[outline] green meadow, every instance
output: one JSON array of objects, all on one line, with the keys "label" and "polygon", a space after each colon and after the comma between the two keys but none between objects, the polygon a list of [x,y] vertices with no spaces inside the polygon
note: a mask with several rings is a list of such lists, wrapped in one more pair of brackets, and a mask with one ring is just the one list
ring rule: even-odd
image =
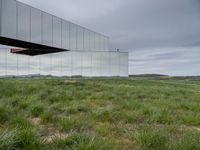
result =
[{"label": "green meadow", "polygon": [[116,150],[200,150],[200,79],[196,78],[184,78],[162,77],[153,78],[141,77],[134,78],[113,78],[101,79],[97,78],[93,79],[45,78],[8,78],[0,79],[0,150],[58,150]]}]

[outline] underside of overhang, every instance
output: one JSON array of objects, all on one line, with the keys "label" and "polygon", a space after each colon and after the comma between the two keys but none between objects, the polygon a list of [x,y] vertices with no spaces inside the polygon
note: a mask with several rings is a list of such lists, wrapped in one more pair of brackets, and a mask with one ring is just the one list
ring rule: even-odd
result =
[{"label": "underside of overhang", "polygon": [[60,48],[52,47],[44,45],[32,43],[24,41],[13,39],[2,37],[0,37],[0,44],[9,46],[18,47],[20,48],[15,48],[11,49],[11,53],[27,55],[31,56],[47,54],[52,53],[56,53],[60,52],[69,51],[69,50],[62,49]]}]

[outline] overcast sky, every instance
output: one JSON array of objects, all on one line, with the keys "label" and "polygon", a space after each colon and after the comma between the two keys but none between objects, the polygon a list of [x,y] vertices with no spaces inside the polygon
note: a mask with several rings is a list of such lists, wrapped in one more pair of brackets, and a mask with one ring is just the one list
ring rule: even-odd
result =
[{"label": "overcast sky", "polygon": [[129,61],[129,74],[156,73],[174,75],[200,75],[200,0],[20,0],[20,1],[41,9],[45,11],[91,29],[109,36],[111,40],[111,48],[130,52]]}]

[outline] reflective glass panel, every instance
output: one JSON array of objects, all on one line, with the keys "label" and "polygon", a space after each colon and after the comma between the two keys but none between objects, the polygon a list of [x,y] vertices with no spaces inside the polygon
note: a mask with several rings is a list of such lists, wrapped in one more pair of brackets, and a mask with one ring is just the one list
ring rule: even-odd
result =
[{"label": "reflective glass panel", "polygon": [[18,75],[28,75],[30,72],[30,62],[29,64],[30,57],[25,55],[18,55],[15,57],[18,57]]},{"label": "reflective glass panel", "polygon": [[100,72],[101,66],[100,68],[101,60],[101,53],[99,52],[92,52],[92,66],[91,64],[92,72],[92,76],[100,76]]},{"label": "reflective glass panel", "polygon": [[29,60],[30,58],[30,74],[35,75],[36,75],[40,74],[40,70],[39,65],[40,64],[39,60],[39,56],[30,56]]},{"label": "reflective glass panel", "polygon": [[82,75],[85,76],[91,76],[91,68],[92,60],[92,56],[91,52],[83,52],[82,55]]},{"label": "reflective glass panel", "polygon": [[89,39],[90,43],[89,41],[89,46],[91,51],[94,51],[95,47],[95,36],[94,32],[90,31],[89,34]]},{"label": "reflective glass panel", "polygon": [[77,26],[74,24],[70,23],[70,50],[77,50]]},{"label": "reflective glass panel", "polygon": [[83,41],[84,43],[83,39],[84,35],[83,32],[83,28],[79,26],[77,28],[77,34],[78,32],[77,37],[77,50],[81,50],[82,52],[83,48]]},{"label": "reflective glass panel", "polygon": [[71,65],[72,69],[72,76],[78,76],[82,74],[82,55],[81,57],[82,53],[80,52],[71,52],[72,54],[72,67]]},{"label": "reflective glass panel", "polygon": [[18,75],[18,60],[19,60],[17,56],[19,54],[15,54],[11,53],[10,52],[8,49],[6,58],[7,60],[7,66],[6,67],[7,71],[7,75]]},{"label": "reflective glass panel", "polygon": [[89,36],[90,34],[88,30],[86,29],[84,29],[84,50],[88,51],[90,48],[89,41],[90,43],[89,39],[90,40]]},{"label": "reflective glass panel", "polygon": [[71,58],[71,51],[67,51],[69,52],[65,52],[61,53],[63,57],[62,58],[62,75],[65,76],[71,76],[72,73],[71,72],[72,67],[71,69],[72,64],[71,66],[72,63]]},{"label": "reflective glass panel", "polygon": [[62,48],[69,50],[70,49],[69,45],[70,47],[70,37],[69,39],[70,33],[70,27],[69,22],[62,20]]},{"label": "reflective glass panel", "polygon": [[111,75],[112,76],[117,76],[118,74],[119,67],[119,63],[118,59],[119,61],[118,54],[119,53],[114,52],[110,52],[110,65],[111,69],[110,67]]},{"label": "reflective glass panel", "polygon": [[51,75],[52,73],[52,68],[53,70],[52,65],[52,54],[48,54],[44,55],[41,55],[39,59],[41,60],[39,60],[40,64],[40,71],[41,75]]},{"label": "reflective glass panel", "polygon": [[17,6],[17,17],[18,15],[17,20],[18,24],[17,25],[17,38],[21,40],[28,41],[30,41],[30,7],[22,3],[19,3],[18,1]]},{"label": "reflective glass panel", "polygon": [[95,34],[95,49],[96,51],[100,51],[100,35],[96,33]]},{"label": "reflective glass panel", "polygon": [[52,71],[52,75],[57,76],[61,76],[61,71],[62,67],[61,69],[62,65],[62,57],[61,53],[55,53],[54,55],[53,53],[52,60],[52,69],[53,67]]},{"label": "reflective glass panel", "polygon": [[7,50],[5,49],[0,49],[0,76],[2,76],[6,75],[6,56]]},{"label": "reflective glass panel", "polygon": [[66,47],[69,51],[70,47],[70,23],[66,21]]},{"label": "reflective glass panel", "polygon": [[102,74],[100,75],[105,76],[109,76],[110,74],[110,57],[109,52],[102,52],[101,63],[101,68]]},{"label": "reflective glass panel", "polygon": [[67,31],[66,32],[67,28],[66,23],[63,19],[61,24],[62,28],[62,33],[61,31],[62,37],[62,47],[63,49],[67,49],[67,33],[66,35]]},{"label": "reflective glass panel", "polygon": [[53,20],[52,15],[50,15],[46,13],[43,12],[42,15],[42,43],[46,45],[51,46],[53,45],[53,28],[52,23],[53,25]]},{"label": "reflective glass panel", "polygon": [[17,27],[16,29],[17,25],[16,23],[17,21],[16,17],[17,11],[16,6],[17,2],[13,0],[2,0],[2,28],[1,33],[2,31],[2,36],[3,36],[16,39]]},{"label": "reflective glass panel", "polygon": [[61,41],[62,43],[61,39],[62,35],[61,34],[61,19],[57,18],[58,17],[53,17],[53,46],[56,47],[60,47],[61,49]]},{"label": "reflective glass panel", "polygon": [[31,42],[38,43],[42,43],[42,13],[41,11],[34,8],[31,8]]}]

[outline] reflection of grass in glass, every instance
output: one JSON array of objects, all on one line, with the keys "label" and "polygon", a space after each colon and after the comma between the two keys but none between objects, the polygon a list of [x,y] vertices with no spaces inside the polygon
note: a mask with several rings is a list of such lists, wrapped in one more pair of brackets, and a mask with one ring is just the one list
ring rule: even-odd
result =
[{"label": "reflection of grass in glass", "polygon": [[0,79],[0,149],[36,149],[40,146],[40,149],[200,149],[200,95],[199,91],[200,87],[200,81],[192,78],[182,79],[169,77],[171,78],[136,78],[122,79],[118,78],[114,79],[87,79],[81,80],[75,79],[71,80],[55,79],[48,80],[44,79]]}]

